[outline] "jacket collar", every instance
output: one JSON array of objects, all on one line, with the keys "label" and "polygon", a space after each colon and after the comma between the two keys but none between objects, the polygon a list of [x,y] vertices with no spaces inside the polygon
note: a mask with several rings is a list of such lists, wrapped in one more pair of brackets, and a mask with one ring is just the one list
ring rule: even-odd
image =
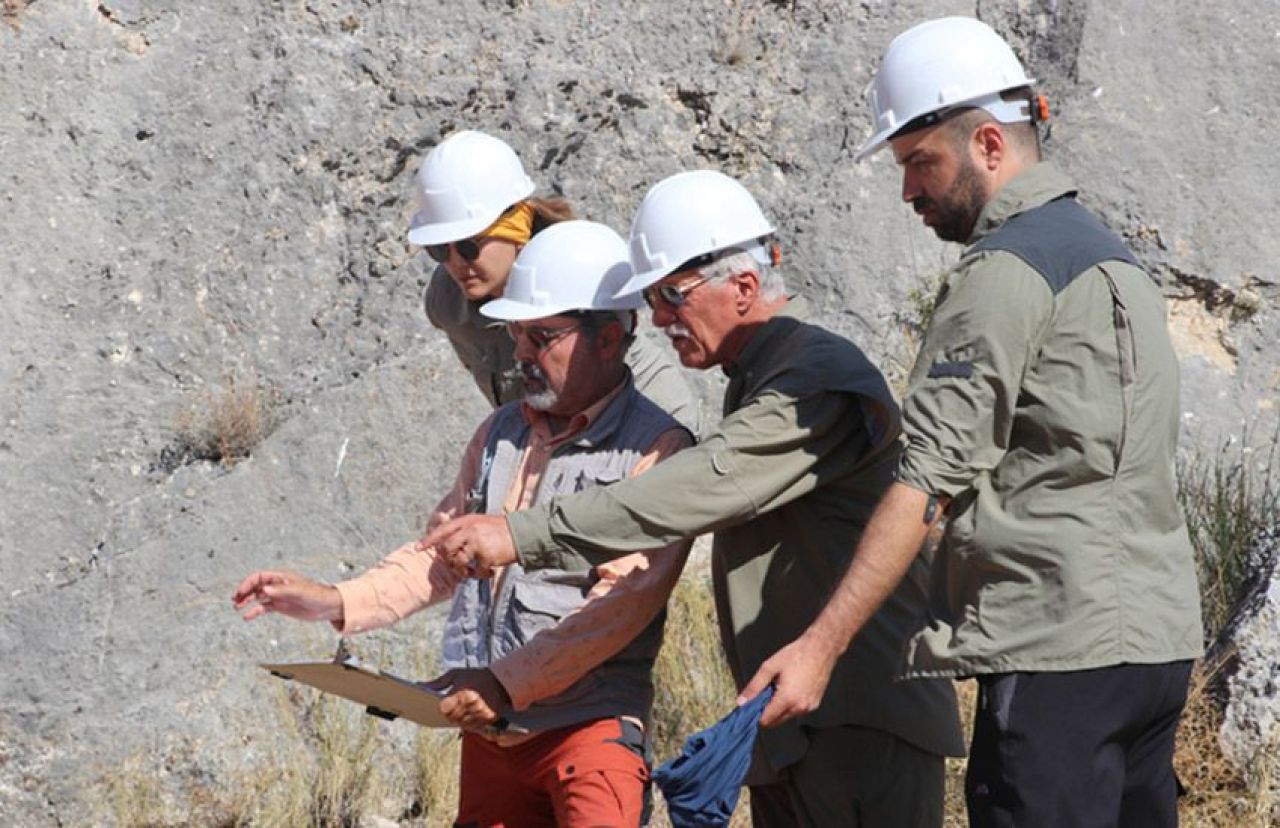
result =
[{"label": "jacket collar", "polygon": [[743,348],[734,364],[723,366],[724,373],[731,378],[739,376],[750,369],[761,357],[772,342],[795,326],[782,320],[789,319],[798,322],[808,318],[809,312],[807,301],[802,296],[789,296],[787,301],[766,323],[761,326]]},{"label": "jacket collar", "polygon": [[998,191],[984,206],[967,243],[971,246],[992,233],[1014,216],[1064,196],[1074,196],[1078,190],[1067,176],[1050,163],[1040,162],[1025,169]]}]

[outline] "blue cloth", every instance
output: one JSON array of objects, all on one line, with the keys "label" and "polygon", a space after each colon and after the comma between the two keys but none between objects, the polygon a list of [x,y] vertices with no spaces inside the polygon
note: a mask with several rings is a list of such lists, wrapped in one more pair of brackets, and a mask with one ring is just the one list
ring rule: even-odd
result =
[{"label": "blue cloth", "polygon": [[737,708],[712,726],[688,738],[680,755],[659,767],[652,776],[667,802],[669,816],[674,828],[710,828],[727,825],[735,808],[742,783],[750,764],[760,716],[773,695],[773,687],[768,687],[748,703]]}]

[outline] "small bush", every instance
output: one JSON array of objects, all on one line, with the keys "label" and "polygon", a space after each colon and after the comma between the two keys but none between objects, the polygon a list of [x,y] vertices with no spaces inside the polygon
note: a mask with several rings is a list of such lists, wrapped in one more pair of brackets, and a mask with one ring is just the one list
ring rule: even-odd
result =
[{"label": "small bush", "polygon": [[178,434],[175,446],[171,447],[167,465],[173,467],[192,460],[215,461],[230,466],[250,456],[252,451],[274,428],[277,405],[276,394],[262,388],[256,379],[229,375],[221,389],[203,391],[195,403],[179,416],[176,426]]}]

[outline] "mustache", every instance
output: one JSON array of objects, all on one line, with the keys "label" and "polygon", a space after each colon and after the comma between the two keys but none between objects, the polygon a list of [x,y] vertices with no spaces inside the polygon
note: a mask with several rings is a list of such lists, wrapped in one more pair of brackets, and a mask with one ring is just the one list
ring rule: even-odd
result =
[{"label": "mustache", "polygon": [[689,337],[691,334],[687,327],[681,323],[677,322],[673,322],[663,328],[664,333],[670,338],[683,337]]},{"label": "mustache", "polygon": [[922,196],[912,200],[912,204],[913,210],[918,214],[934,206],[933,200]]},{"label": "mustache", "polygon": [[546,379],[544,374],[536,364],[528,362],[517,362],[514,366],[500,373],[505,380],[531,380],[545,383]]}]

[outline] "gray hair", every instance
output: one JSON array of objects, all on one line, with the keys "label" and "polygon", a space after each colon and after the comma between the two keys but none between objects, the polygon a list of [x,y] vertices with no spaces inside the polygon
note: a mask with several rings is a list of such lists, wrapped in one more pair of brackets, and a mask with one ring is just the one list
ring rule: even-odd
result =
[{"label": "gray hair", "polygon": [[700,273],[710,280],[721,280],[733,274],[749,270],[758,274],[761,298],[768,300],[786,297],[786,286],[779,267],[761,264],[753,255],[741,249],[731,253],[700,269]]}]

